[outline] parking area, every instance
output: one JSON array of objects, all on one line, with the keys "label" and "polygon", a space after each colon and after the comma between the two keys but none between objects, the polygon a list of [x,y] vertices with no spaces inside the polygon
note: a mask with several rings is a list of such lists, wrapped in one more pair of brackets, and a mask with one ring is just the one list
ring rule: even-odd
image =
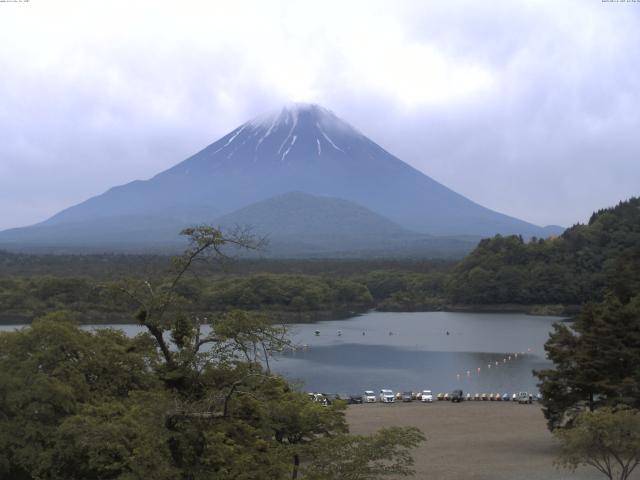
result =
[{"label": "parking area", "polygon": [[422,479],[457,480],[525,480],[578,480],[597,480],[603,477],[594,470],[581,469],[574,473],[556,469],[554,465],[555,440],[548,430],[539,404],[521,404],[510,402],[467,402],[453,403],[439,400],[429,404],[414,401],[409,403],[350,405],[347,410],[347,420],[353,433],[360,434],[372,433],[380,428],[394,425],[419,427],[429,439],[413,453],[416,463],[416,478]]}]

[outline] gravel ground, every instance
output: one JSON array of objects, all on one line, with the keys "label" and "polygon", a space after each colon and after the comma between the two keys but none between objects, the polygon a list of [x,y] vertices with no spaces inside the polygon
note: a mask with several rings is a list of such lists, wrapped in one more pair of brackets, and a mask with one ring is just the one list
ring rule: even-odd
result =
[{"label": "gravel ground", "polygon": [[[546,427],[546,423],[539,405],[521,405],[508,402],[464,402],[457,404],[441,401],[426,405],[416,401],[409,403],[351,405],[347,411],[347,419],[352,433],[367,434],[387,426],[416,426],[426,434],[428,440],[414,451],[416,478],[446,480],[478,480],[482,479],[507,480],[604,479],[602,475],[593,469],[582,468],[574,473],[557,469],[553,464],[555,452],[555,440]],[[634,479],[640,478],[635,471]]]}]

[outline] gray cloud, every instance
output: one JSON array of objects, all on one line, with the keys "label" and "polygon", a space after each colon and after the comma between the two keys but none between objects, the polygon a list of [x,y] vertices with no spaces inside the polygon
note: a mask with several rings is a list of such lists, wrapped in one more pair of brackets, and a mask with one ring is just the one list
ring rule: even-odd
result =
[{"label": "gray cloud", "polygon": [[558,1],[517,4],[513,2],[360,2],[316,4],[311,11],[305,2],[246,2],[224,7],[196,1],[186,4],[141,3],[135,8],[104,5],[87,7],[71,1],[72,15],[61,4],[0,4],[0,213],[0,229],[29,224],[118,184],[149,177],[183,159],[250,118],[292,99],[322,103],[400,158],[478,203],[538,224],[569,224],[587,219],[591,211],[640,193],[640,116],[640,4]]}]

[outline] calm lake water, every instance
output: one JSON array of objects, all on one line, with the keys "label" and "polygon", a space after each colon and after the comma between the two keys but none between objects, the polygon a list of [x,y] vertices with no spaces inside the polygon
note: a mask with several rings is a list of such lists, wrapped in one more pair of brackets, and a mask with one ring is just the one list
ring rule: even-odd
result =
[{"label": "calm lake water", "polygon": [[[420,390],[429,389],[438,392],[461,388],[466,393],[536,391],[536,380],[531,370],[545,368],[551,364],[544,357],[543,346],[557,317],[530,316],[522,314],[487,314],[440,312],[406,313],[372,312],[349,319],[290,325],[291,336],[299,348],[279,355],[271,361],[272,369],[282,374],[292,381],[301,383],[304,390],[343,393],[359,393],[366,389]],[[134,325],[116,325],[131,336],[143,330]],[[3,326],[2,330],[12,329],[16,326]]]}]

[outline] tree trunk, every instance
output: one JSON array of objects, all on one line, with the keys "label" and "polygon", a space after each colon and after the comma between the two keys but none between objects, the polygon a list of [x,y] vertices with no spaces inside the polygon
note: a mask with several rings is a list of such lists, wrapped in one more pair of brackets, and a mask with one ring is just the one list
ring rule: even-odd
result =
[{"label": "tree trunk", "polygon": [[298,478],[299,463],[300,463],[299,455],[296,453],[293,458],[294,459],[294,463],[292,473],[292,480],[294,480]]}]

